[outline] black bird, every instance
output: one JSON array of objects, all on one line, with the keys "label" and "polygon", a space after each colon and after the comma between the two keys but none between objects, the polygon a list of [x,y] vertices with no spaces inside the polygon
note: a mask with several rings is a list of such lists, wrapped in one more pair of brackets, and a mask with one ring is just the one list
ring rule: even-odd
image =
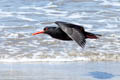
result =
[{"label": "black bird", "polygon": [[92,39],[98,39],[98,36],[102,36],[98,34],[89,33],[91,32],[86,32],[83,27],[83,26],[78,25],[66,22],[58,21],[54,22],[59,26],[57,27],[45,27],[43,31],[38,32],[31,34],[34,35],[35,35],[43,33],[47,34],[54,38],[62,40],[68,40],[66,41],[73,40],[77,42],[75,43],[77,43],[83,48],[84,48],[86,41],[87,38]]}]

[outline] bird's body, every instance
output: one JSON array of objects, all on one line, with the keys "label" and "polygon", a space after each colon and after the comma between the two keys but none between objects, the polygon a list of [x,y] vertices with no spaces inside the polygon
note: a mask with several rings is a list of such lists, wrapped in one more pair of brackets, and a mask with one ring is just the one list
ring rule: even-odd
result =
[{"label": "bird's body", "polygon": [[32,34],[34,35],[38,34],[43,33],[47,34],[54,38],[62,40],[69,40],[67,41],[72,40],[73,40],[77,42],[81,47],[85,47],[84,46],[86,42],[86,40],[84,39],[88,38],[92,39],[96,39],[99,37],[96,37],[101,35],[90,33],[91,32],[86,32],[82,26],[69,23],[65,22],[57,21],[55,23],[59,26],[57,27],[46,27],[45,26],[44,31],[39,32]]},{"label": "bird's body", "polygon": [[54,38],[61,40],[72,40],[65,32],[60,29],[62,28],[56,27],[47,27],[46,28],[50,30],[48,31],[46,31],[45,34],[47,34]]}]

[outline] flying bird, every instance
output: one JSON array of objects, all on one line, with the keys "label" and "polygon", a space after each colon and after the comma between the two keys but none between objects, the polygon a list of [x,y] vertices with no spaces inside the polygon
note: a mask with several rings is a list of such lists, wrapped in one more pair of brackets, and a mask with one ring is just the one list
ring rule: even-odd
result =
[{"label": "flying bird", "polygon": [[58,21],[56,21],[55,24],[59,26],[58,27],[54,27],[50,26],[52,27],[48,26],[50,27],[46,27],[42,30],[44,31],[37,32],[32,34],[32,35],[43,34],[41,33],[47,34],[54,38],[61,40],[65,40],[68,41],[72,40],[76,42],[77,44],[83,48],[84,48],[85,44],[86,44],[86,40],[87,38],[92,39],[97,39],[102,35],[92,33],[85,31],[83,26],[78,25],[66,22]]}]

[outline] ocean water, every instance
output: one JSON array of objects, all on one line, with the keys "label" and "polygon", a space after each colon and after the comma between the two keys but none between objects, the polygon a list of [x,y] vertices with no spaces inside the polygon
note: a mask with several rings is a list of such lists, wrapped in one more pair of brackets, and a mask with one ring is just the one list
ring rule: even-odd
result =
[{"label": "ocean water", "polygon": [[[30,62],[37,61],[41,62],[48,61],[82,61],[120,61],[120,1],[118,0],[0,0],[0,62]],[[53,23],[56,21],[62,21],[69,22],[80,25],[84,26],[85,30],[88,31],[103,35],[97,40],[92,40],[88,39],[86,45],[84,49],[82,49],[73,41],[63,41],[51,38],[50,36],[44,34],[33,36],[32,37],[32,33],[42,30],[45,26],[58,26]]]}]

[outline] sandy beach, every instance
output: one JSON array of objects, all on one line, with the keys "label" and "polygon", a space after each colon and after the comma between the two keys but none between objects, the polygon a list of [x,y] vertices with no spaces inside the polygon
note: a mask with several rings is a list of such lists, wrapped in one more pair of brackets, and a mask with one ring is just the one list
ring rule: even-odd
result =
[{"label": "sandy beach", "polygon": [[119,80],[120,78],[120,72],[119,67],[120,69],[120,63],[118,62],[47,62],[41,63],[37,62],[34,62],[30,63],[1,63],[0,66],[0,80]]}]

